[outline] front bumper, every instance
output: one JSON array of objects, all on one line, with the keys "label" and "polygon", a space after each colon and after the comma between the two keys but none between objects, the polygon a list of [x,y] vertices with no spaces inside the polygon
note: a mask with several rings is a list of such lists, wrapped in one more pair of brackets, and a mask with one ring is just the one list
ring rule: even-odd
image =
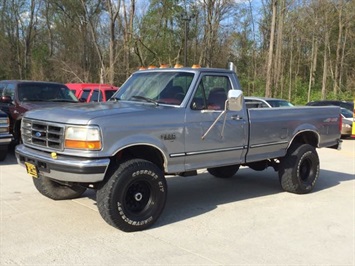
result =
[{"label": "front bumper", "polygon": [[25,162],[35,165],[40,176],[45,176],[56,180],[68,182],[91,183],[99,182],[103,180],[110,162],[110,158],[103,158],[97,159],[73,157],[72,156],[58,155],[56,159],[52,158],[50,153],[28,148],[22,144],[16,146],[15,153],[17,161],[20,165],[25,166]]}]

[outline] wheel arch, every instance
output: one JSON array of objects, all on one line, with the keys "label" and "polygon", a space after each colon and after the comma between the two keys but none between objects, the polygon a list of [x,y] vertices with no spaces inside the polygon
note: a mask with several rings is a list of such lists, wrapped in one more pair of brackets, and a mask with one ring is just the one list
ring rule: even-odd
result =
[{"label": "wheel arch", "polygon": [[320,137],[319,133],[313,130],[304,130],[297,132],[297,133],[292,139],[289,144],[287,148],[288,150],[292,145],[297,144],[308,144],[316,148],[319,146],[320,138]]},{"label": "wheel arch", "polygon": [[167,159],[163,151],[158,147],[154,145],[145,143],[141,143],[139,144],[133,144],[123,147],[119,150],[116,153],[113,157],[113,163],[118,163],[119,161],[131,159],[133,158],[142,159],[152,162],[154,164],[160,169],[164,172],[164,171],[167,167]]}]

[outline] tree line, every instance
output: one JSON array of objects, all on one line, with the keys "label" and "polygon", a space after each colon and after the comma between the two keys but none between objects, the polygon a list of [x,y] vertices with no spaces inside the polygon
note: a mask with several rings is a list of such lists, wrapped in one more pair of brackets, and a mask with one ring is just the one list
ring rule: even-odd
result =
[{"label": "tree line", "polygon": [[120,86],[128,76],[142,66],[167,64],[173,66],[177,64],[198,64],[205,67],[226,67],[229,61],[234,62],[245,94],[283,98],[297,104],[303,104],[309,100],[330,99],[354,100],[355,76],[355,1],[347,0],[246,0],[242,1],[230,0],[153,0],[147,1],[137,0],[0,0],[0,79],[24,79],[57,81],[65,83],[72,82],[88,82],[109,83]]}]

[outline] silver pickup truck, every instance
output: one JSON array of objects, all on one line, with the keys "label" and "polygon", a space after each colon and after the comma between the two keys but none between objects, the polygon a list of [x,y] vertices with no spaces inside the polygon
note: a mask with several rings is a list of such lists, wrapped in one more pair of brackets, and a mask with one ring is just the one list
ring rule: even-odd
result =
[{"label": "silver pickup truck", "polygon": [[107,103],[95,103],[29,111],[23,116],[21,132],[23,144],[17,146],[15,151],[18,163],[26,167],[27,172],[33,177],[34,185],[41,194],[55,200],[79,198],[87,188],[95,189],[98,210],[107,223],[124,231],[142,230],[152,225],[162,213],[167,197],[166,175],[196,175],[198,169],[206,169],[212,175],[219,178],[229,178],[236,174],[241,165],[259,171],[271,166],[277,171],[282,189],[294,193],[303,194],[311,191],[319,175],[320,164],[316,149],[324,147],[340,148],[340,132],[341,122],[339,107],[300,107],[247,109],[235,71],[225,69],[195,68],[158,68],[134,72],[116,94]]}]

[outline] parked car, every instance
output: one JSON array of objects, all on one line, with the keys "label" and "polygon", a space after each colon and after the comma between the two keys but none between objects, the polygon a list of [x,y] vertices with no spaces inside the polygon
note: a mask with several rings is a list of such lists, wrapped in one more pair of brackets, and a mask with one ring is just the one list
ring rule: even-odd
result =
[{"label": "parked car", "polygon": [[246,96],[248,97],[244,97],[247,108],[263,108],[282,107],[293,107],[294,105],[286,100],[282,99],[275,98],[259,97],[254,97]]},{"label": "parked car", "polygon": [[15,143],[19,143],[21,134],[20,130],[21,122],[24,113],[30,110],[61,105],[67,105],[71,103],[78,103],[78,100],[72,92],[68,88],[68,87],[61,83],[41,81],[6,80],[2,80],[0,83],[0,110],[4,111],[8,115],[10,122],[10,132],[13,136]]},{"label": "parked car", "polygon": [[349,110],[345,108],[341,108],[342,122],[342,126],[341,133],[342,137],[350,137],[352,134],[352,128],[354,120],[353,114],[354,113]]},{"label": "parked car", "polygon": [[5,159],[7,155],[9,144],[10,144],[12,140],[12,136],[9,132],[9,120],[8,115],[4,112],[0,111],[0,161],[6,160]]},{"label": "parked car", "polygon": [[67,83],[68,88],[72,90],[75,94],[79,101],[84,102],[106,102],[118,89],[118,87],[113,86],[109,84],[86,83]]},{"label": "parked car", "polygon": [[345,108],[353,112],[354,108],[354,102],[350,101],[331,100],[322,100],[320,101],[312,101],[307,103],[306,105],[309,106],[327,106],[332,105],[339,106],[343,108]]}]

